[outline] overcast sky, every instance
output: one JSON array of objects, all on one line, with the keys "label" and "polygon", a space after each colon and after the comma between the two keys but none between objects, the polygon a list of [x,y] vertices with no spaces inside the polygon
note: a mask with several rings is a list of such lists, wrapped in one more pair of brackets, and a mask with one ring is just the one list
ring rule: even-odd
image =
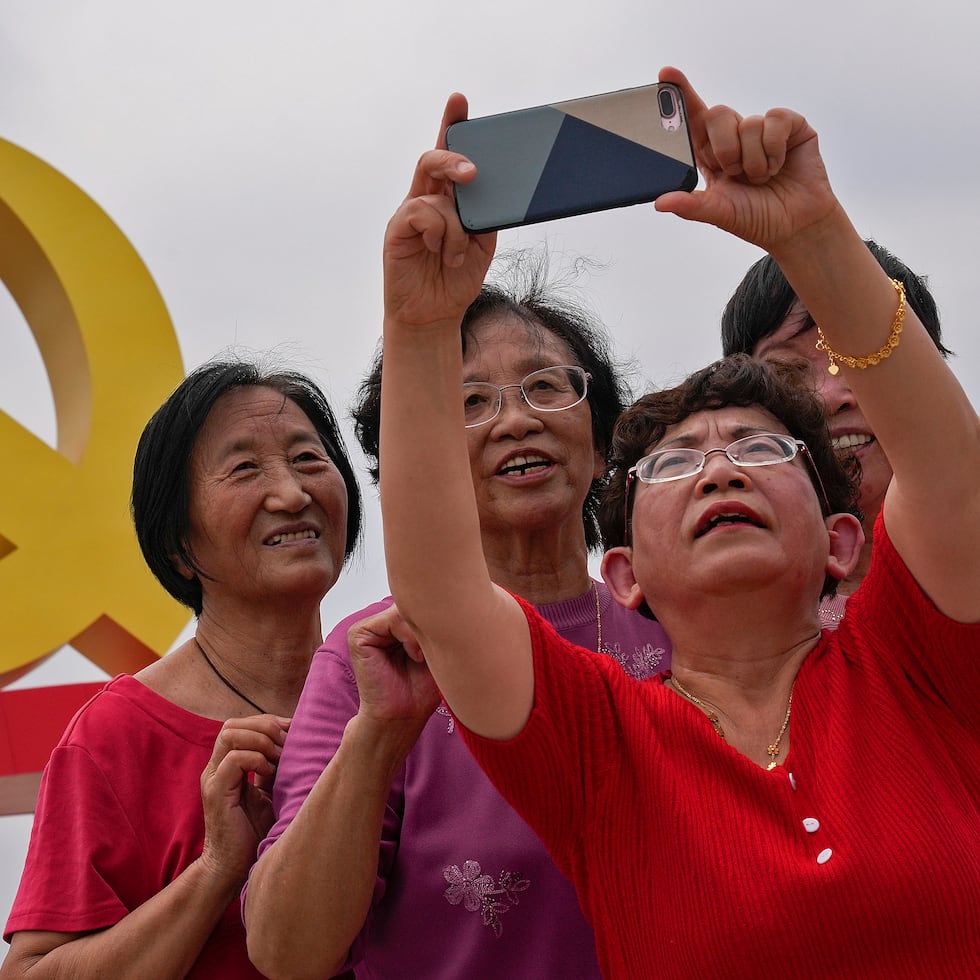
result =
[{"label": "overcast sky", "polygon": [[[138,251],[164,296],[188,370],[229,347],[279,351],[292,365],[316,377],[342,415],[379,339],[381,315],[380,248],[385,223],[406,190],[415,160],[433,141],[446,94],[462,90],[477,116],[648,83],[667,62],[684,69],[707,102],[728,102],[746,114],[783,104],[802,111],[816,127],[833,184],[861,234],[877,238],[929,279],[943,318],[945,341],[958,354],[952,364],[976,405],[980,402],[976,237],[980,214],[977,172],[978,13],[962,0],[936,0],[908,14],[892,2],[828,0],[818,4],[704,1],[695,5],[644,0],[439,3],[434,0],[342,4],[319,0],[194,0],[147,6],[119,0],[3,0],[0,10],[0,136],[39,156],[78,184],[113,218]],[[620,353],[638,362],[637,388],[671,382],[717,357],[719,312],[746,269],[762,253],[721,233],[642,206],[501,233],[502,248],[546,242],[558,265],[587,255],[597,267],[577,284],[608,326]],[[21,314],[0,284],[0,407],[54,444],[54,417],[44,368]],[[363,554],[324,602],[324,627],[386,592],[375,492],[364,478],[368,528]],[[5,919],[26,845],[29,817],[0,818],[0,917]],[[66,652],[37,683],[95,679],[100,673]],[[418,482],[438,478],[438,461],[423,461]]]}]

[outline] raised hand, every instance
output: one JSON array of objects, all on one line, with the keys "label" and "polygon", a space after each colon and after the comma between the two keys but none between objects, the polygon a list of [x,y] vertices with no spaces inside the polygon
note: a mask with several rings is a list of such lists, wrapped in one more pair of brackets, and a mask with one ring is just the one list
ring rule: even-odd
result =
[{"label": "raised hand", "polygon": [[707,186],[703,191],[666,193],[654,203],[657,210],[716,226],[773,253],[792,237],[809,228],[817,232],[821,222],[839,216],[842,210],[833,193],[819,151],[817,134],[802,115],[786,108],[774,108],[760,116],[744,116],[724,105],[708,107],[681,71],[668,67],[661,70],[659,80],[677,85],[683,91],[696,161]]},{"label": "raised hand", "polygon": [[205,824],[205,837],[201,860],[219,874],[243,880],[255,858],[256,845],[272,826],[271,787],[290,720],[267,714],[226,720],[216,740],[212,755],[201,777],[201,787]]},{"label": "raised hand", "polygon": [[388,724],[402,722],[421,727],[441,701],[441,696],[425,662],[414,635],[393,605],[388,609],[355,624],[348,633],[348,643],[360,698],[359,714]]},{"label": "raised hand", "polygon": [[406,324],[425,324],[450,319],[458,322],[466,308],[479,291],[494,253],[496,234],[470,236],[458,220],[453,197],[453,183],[469,183],[476,175],[476,167],[463,156],[445,149],[445,130],[452,123],[467,118],[467,102],[461,94],[453,94],[447,101],[436,149],[425,152],[418,162],[408,195],[388,223],[384,245],[386,315]]}]

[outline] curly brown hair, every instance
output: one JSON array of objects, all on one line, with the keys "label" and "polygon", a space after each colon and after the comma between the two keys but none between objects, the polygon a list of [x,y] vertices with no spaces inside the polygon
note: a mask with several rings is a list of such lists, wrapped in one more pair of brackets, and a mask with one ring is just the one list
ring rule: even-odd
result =
[{"label": "curly brown hair", "polygon": [[[625,544],[628,517],[625,496],[628,470],[662,439],[667,428],[698,412],[733,407],[761,407],[780,421],[791,435],[805,443],[822,482],[831,513],[847,512],[862,518],[857,502],[861,467],[852,455],[841,458],[834,451],[823,408],[809,384],[806,363],[801,361],[761,362],[737,353],[694,373],[678,386],[644,395],[621,415],[614,431],[610,455],[612,470],[603,492],[599,510],[599,521],[605,549]],[[834,595],[837,581],[828,575],[823,595]],[[823,498],[818,482],[810,475],[815,491]]]}]

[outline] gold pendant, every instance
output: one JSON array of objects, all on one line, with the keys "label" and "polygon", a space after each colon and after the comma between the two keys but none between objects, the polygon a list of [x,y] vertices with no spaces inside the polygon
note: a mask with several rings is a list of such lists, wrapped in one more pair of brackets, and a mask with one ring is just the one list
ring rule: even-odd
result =
[{"label": "gold pendant", "polygon": [[839,372],[839,367],[835,362],[831,362],[828,368],[828,373],[833,376],[836,376]]}]

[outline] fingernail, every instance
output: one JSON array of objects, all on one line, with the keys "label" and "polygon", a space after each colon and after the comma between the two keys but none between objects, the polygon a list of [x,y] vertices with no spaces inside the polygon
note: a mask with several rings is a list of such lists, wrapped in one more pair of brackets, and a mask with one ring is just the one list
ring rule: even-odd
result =
[{"label": "fingernail", "polygon": [[459,162],[456,166],[456,173],[460,175],[472,173],[476,169],[474,164],[467,160]]}]

